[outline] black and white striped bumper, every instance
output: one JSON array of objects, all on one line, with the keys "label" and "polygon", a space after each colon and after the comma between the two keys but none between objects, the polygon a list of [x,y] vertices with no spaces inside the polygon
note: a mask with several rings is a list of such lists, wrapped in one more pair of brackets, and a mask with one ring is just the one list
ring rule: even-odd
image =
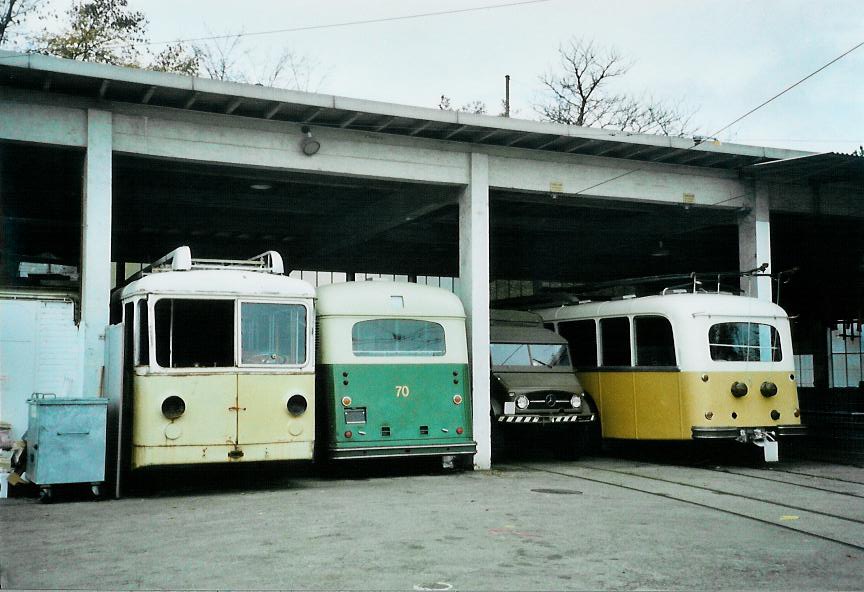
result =
[{"label": "black and white striped bumper", "polygon": [[577,415],[558,415],[554,416],[540,415],[502,415],[497,418],[498,423],[532,423],[536,424],[549,423],[578,423],[594,421],[596,415]]}]

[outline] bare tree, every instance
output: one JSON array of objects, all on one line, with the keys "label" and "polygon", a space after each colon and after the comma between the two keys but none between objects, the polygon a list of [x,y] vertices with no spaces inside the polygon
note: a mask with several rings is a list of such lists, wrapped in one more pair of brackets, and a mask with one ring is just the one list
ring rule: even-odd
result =
[{"label": "bare tree", "polygon": [[9,45],[10,39],[16,28],[20,27],[26,18],[31,15],[43,4],[45,0],[0,0],[0,45]]},{"label": "bare tree", "polygon": [[437,107],[441,110],[456,111],[478,114],[487,114],[487,109],[485,103],[479,100],[475,100],[465,104],[457,108],[453,106],[451,98],[442,94]]},{"label": "bare tree", "polygon": [[245,46],[243,32],[218,37],[206,43],[195,46],[195,51],[200,60],[200,66],[203,73],[213,79],[240,82],[312,92],[316,92],[324,82],[326,75],[321,73],[321,67],[315,59],[307,55],[299,53],[288,47],[282,49],[279,54],[262,55],[260,51],[254,51]]},{"label": "bare tree", "polygon": [[610,83],[625,75],[633,64],[626,60],[614,49],[605,49],[579,39],[572,39],[559,47],[561,73],[547,73],[539,78],[551,97],[547,101],[534,107],[544,120],[574,125],[616,129],[637,133],[654,133],[666,135],[684,135],[690,133],[688,129],[691,114],[684,113],[681,104],[669,105],[648,96],[639,97],[611,92]]},{"label": "bare tree", "polygon": [[201,57],[196,51],[188,49],[178,42],[165,48],[161,52],[154,56],[147,68],[155,71],[170,72],[192,76],[198,75],[201,67]]}]

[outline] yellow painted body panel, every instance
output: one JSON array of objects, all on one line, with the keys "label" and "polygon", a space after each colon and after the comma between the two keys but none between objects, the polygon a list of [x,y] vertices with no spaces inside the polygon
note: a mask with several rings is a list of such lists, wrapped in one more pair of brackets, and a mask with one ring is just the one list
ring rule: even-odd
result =
[{"label": "yellow painted body panel", "polygon": [[[132,468],[158,465],[301,459],[312,459],[314,443],[314,374],[251,374],[221,373],[186,375],[135,375],[133,391],[132,449]],[[170,395],[178,395],[185,401],[186,409],[182,416],[173,421],[165,418],[161,411],[162,402]],[[307,412],[295,419],[287,411],[287,400],[294,394],[304,394],[308,403]],[[227,453],[242,450],[243,456],[232,458]]]},{"label": "yellow painted body panel", "polygon": [[615,438],[634,438],[636,431],[636,422],[634,406],[634,373],[628,372],[598,372],[599,392],[601,396],[601,422],[604,437]]},{"label": "yellow painted body panel", "polygon": [[[799,407],[796,383],[786,371],[718,372],[707,371],[708,383],[701,380],[702,373],[689,372],[681,374],[682,393],[687,393],[682,415],[682,430],[686,430],[684,435],[689,438],[691,427],[762,427],[780,425],[801,425],[801,420],[793,414]],[[775,382],[779,392],[773,397],[763,397],[760,392],[760,385],[766,381]],[[748,394],[740,398],[732,396],[730,390],[735,381],[745,382],[748,387]],[[775,409],[781,414],[778,420],[771,419],[770,412]],[[706,419],[705,414],[710,411],[714,414],[711,420]],[[732,412],[737,413],[737,418],[732,418]]]},{"label": "yellow painted body panel", "polygon": [[[578,372],[580,381],[599,407],[603,438],[658,440],[691,440],[693,427],[719,428],[724,427],[740,428],[800,425],[800,418],[793,415],[799,408],[796,384],[787,371],[713,372],[651,372],[606,371],[602,372]],[[737,399],[730,392],[732,384],[737,381],[748,384],[749,394]],[[774,382],[778,388],[778,394],[772,397],[763,397],[760,392],[760,384],[767,381]],[[773,409],[780,413],[779,420],[773,420],[770,414]],[[714,413],[711,420],[705,418],[707,412]],[[708,374],[708,382],[702,381],[702,374]]]},{"label": "yellow painted body panel", "polygon": [[636,427],[636,434],[630,437],[649,440],[674,440],[690,438],[690,430],[682,431],[681,422],[680,372],[633,372]]}]

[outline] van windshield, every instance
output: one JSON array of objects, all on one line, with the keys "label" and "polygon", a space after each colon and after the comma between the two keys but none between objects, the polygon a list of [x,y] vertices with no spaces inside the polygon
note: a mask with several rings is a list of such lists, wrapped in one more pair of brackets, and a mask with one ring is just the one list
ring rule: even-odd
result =
[{"label": "van windshield", "polygon": [[491,353],[491,362],[493,366],[528,367],[571,367],[568,349],[565,344],[529,344],[507,343],[492,343],[490,347]]}]

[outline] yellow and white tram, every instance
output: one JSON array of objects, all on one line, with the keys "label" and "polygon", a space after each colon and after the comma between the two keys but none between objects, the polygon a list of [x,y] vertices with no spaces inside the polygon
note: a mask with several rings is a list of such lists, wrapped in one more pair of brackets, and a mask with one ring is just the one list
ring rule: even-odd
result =
[{"label": "yellow and white tram", "polygon": [[193,260],[188,247],[181,247],[158,261],[123,288],[115,305],[120,305],[125,326],[127,394],[131,397],[131,469],[159,465],[312,459],[315,433],[314,387],[315,381],[314,288],[308,283],[284,276],[281,256],[272,251],[246,261]]},{"label": "yellow and white tram", "polygon": [[776,452],[775,438],[802,433],[788,317],[782,308],[772,303],[748,297],[709,293],[673,293],[603,302],[591,302],[538,310],[545,322],[567,339],[580,381],[599,407],[603,438],[641,440],[729,439],[755,443],[766,448],[766,460]]}]

